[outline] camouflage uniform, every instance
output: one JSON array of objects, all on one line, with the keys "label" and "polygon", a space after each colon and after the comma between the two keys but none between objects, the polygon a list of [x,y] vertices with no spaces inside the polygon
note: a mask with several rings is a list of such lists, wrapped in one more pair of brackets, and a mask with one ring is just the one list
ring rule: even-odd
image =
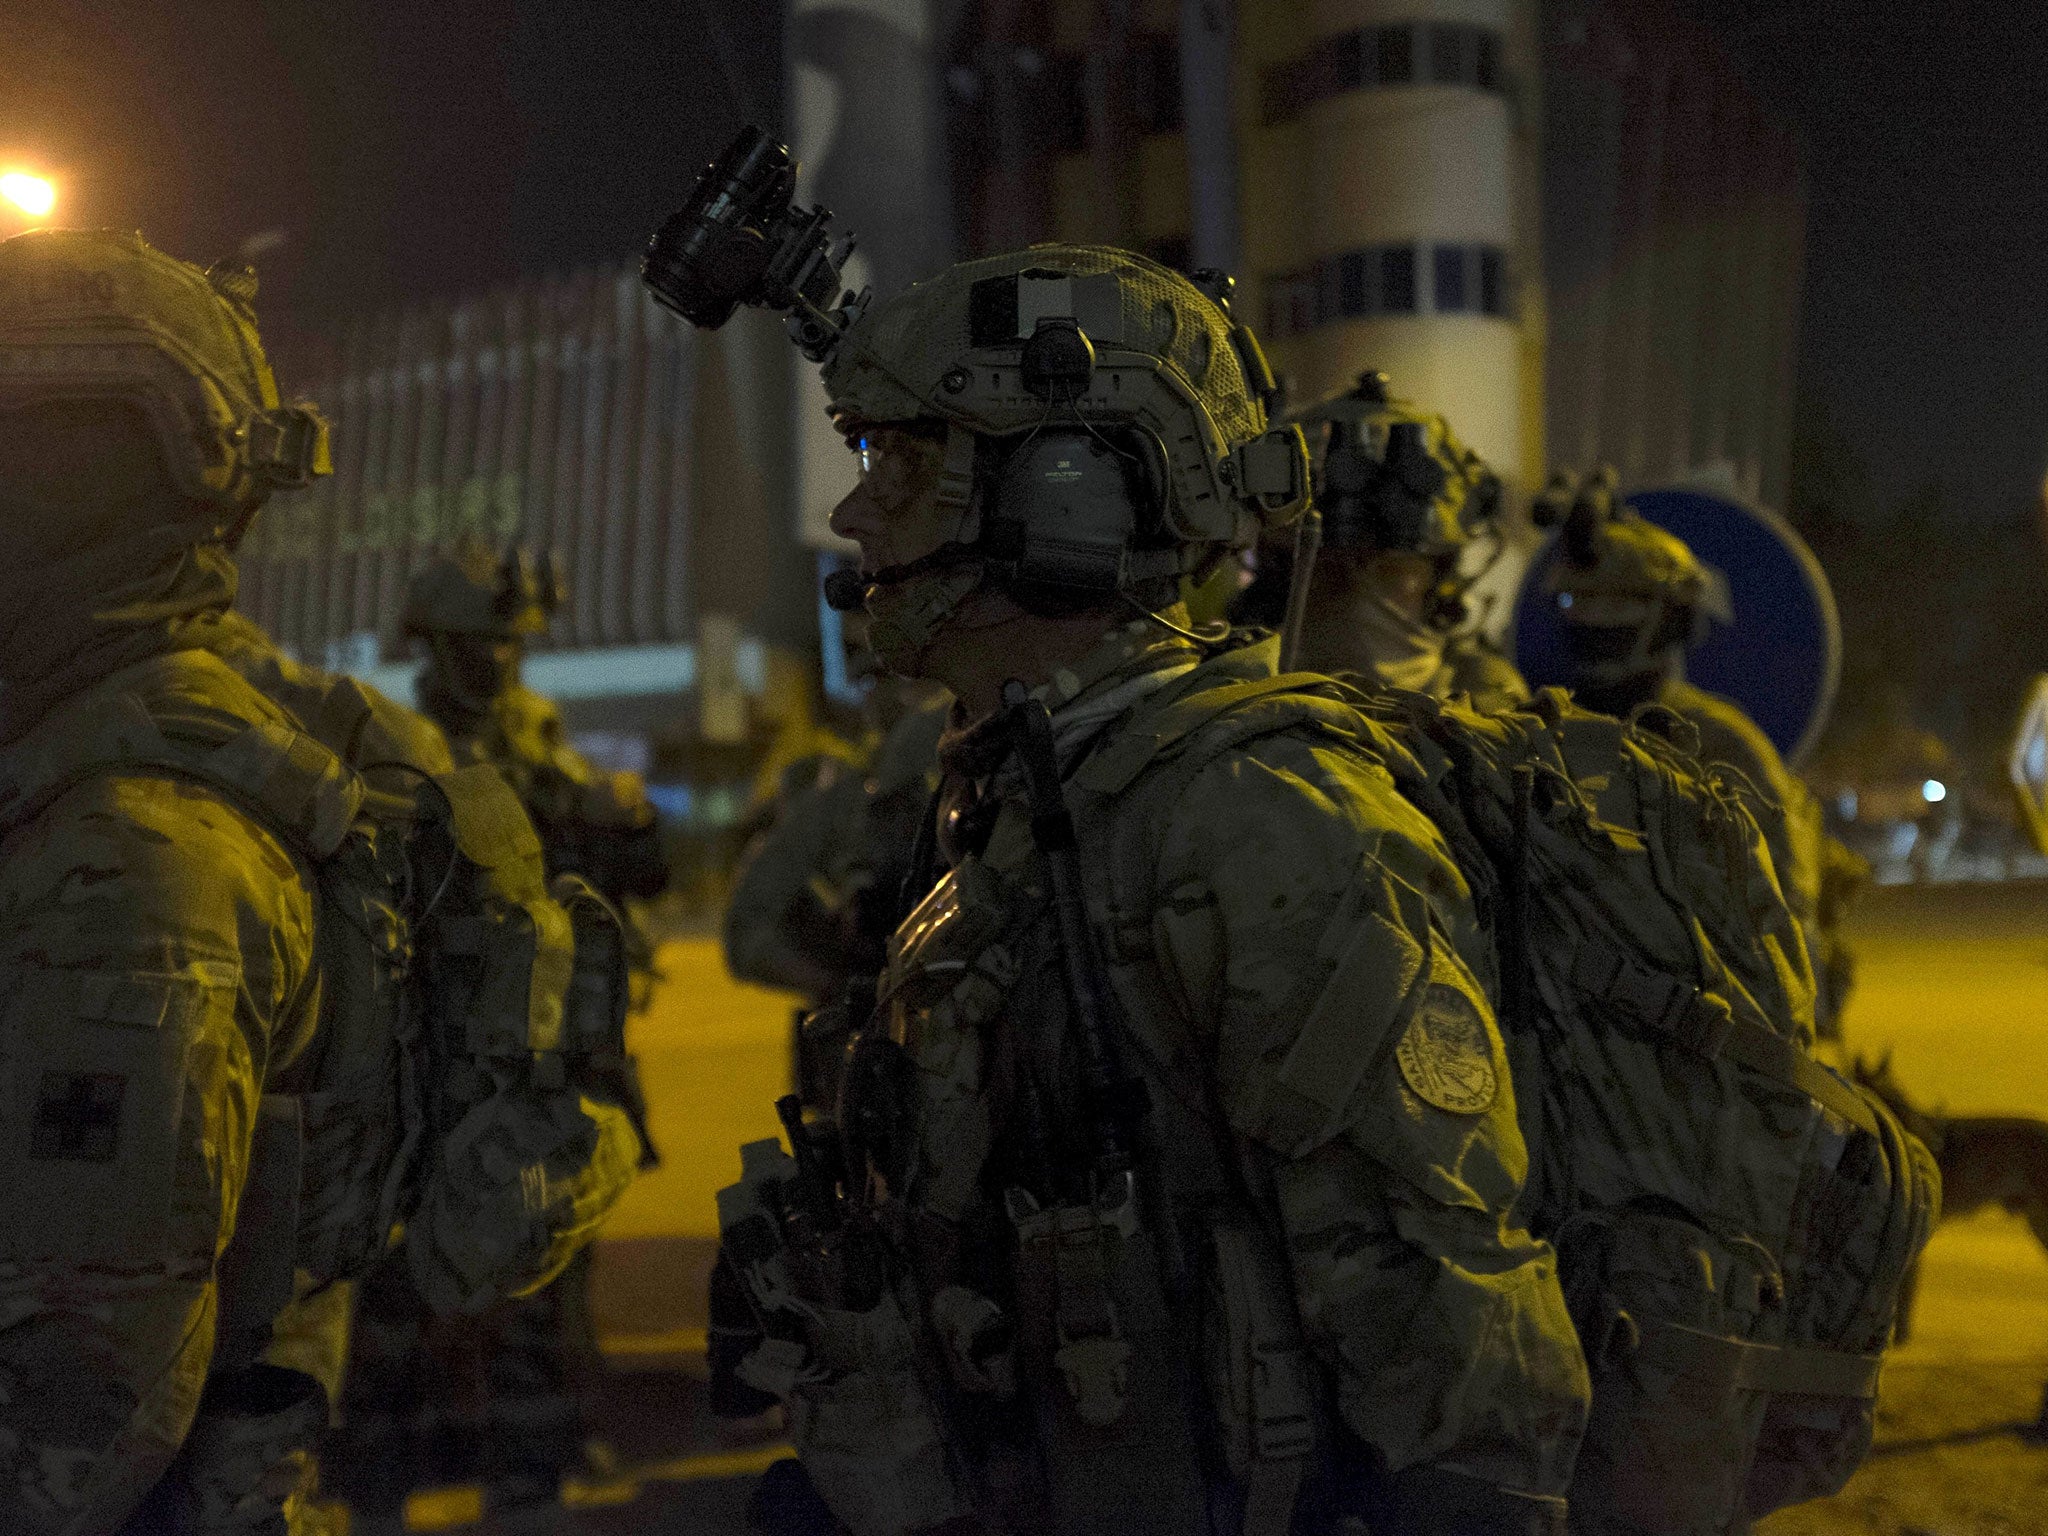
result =
[{"label": "camouflage uniform", "polygon": [[[729,1257],[771,1330],[737,1375],[786,1399],[796,1449],[837,1516],[858,1533],[911,1531],[965,1515],[1013,1531],[1334,1530],[1354,1516],[1395,1535],[1557,1531],[1588,1398],[1586,1367],[1560,1293],[1554,1255],[1514,1215],[1528,1167],[1472,897],[1439,836],[1354,738],[1306,724],[1276,677],[1276,640],[1191,642],[1144,618],[1119,626],[1032,694],[1048,712],[1085,893],[1077,936],[1051,896],[1053,824],[1031,799],[1007,716],[957,720],[945,740],[935,845],[947,870],[890,939],[875,1021],[852,1048],[842,1102],[848,1189],[874,1195],[873,1219],[909,1272],[876,1300],[856,1259],[770,1258],[753,1200],[775,1160],[749,1148],[747,1181],[720,1196]],[[824,374],[842,425],[917,422],[946,468],[927,497],[969,499],[964,469],[1062,419],[1028,393],[977,386],[1029,371],[1038,336],[1083,321],[1023,317],[1084,315],[1096,352],[1077,416],[1171,440],[1175,549],[1111,550],[1120,595],[1137,569],[1185,576],[1300,509],[1299,436],[1267,428],[1256,345],[1214,294],[1126,252],[1042,246],[958,267],[857,319]],[[1032,590],[978,549],[957,547],[867,579],[873,644],[889,665],[914,670],[965,595],[989,582],[1031,612]],[[1017,486],[982,487],[979,506],[1025,506],[1008,547],[1101,534],[1067,515],[1071,466],[1051,447],[1042,503]],[[1100,959],[1122,1057],[1143,1086],[1095,1086],[1073,987]],[[1145,1103],[1135,1164],[1141,1214],[1115,1202],[1090,1125]],[[809,1318],[799,1346],[774,1333],[783,1264]]]},{"label": "camouflage uniform", "polygon": [[[269,491],[326,470],[324,426],[308,407],[281,405],[255,333],[247,269],[200,271],[115,232],[45,231],[0,244],[0,522],[11,543],[0,676],[0,1054],[9,1101],[0,1153],[0,1529],[31,1534],[313,1532],[309,1448],[328,1411],[343,1280],[390,1237],[378,1220],[407,1177],[408,1251],[440,1297],[459,1305],[473,1280],[514,1288],[558,1269],[626,1180],[631,1131],[615,1107],[504,1097],[420,1147],[399,1078],[410,1040],[334,928],[318,858],[345,842],[365,789],[295,716],[251,687],[222,657],[250,658],[250,635],[227,616],[236,577],[230,550]],[[550,1122],[566,1108],[581,1128],[539,1155],[552,1199],[514,1218],[498,1188],[467,1184],[469,1131],[494,1131],[518,1160],[531,1110]]]},{"label": "camouflage uniform", "polygon": [[[1154,1105],[1156,1177],[1175,1203],[1164,1227],[1189,1235],[1179,1262],[1218,1291],[1200,1366],[1212,1383],[1274,1370],[1274,1403],[1218,1401],[1226,1433],[1248,1446],[1288,1411],[1317,1420],[1321,1444],[1306,1496],[1338,1508],[1377,1507],[1396,1530],[1433,1530],[1428,1514],[1499,1489],[1528,1517],[1565,1490],[1587,1389],[1582,1359],[1557,1286],[1554,1254],[1513,1219],[1527,1164],[1469,895],[1435,828],[1395,793],[1383,769],[1344,744],[1295,728],[1225,746],[1190,740],[1192,774],[1160,761],[1119,785],[1132,748],[1204,692],[1272,677],[1275,641],[1206,656],[1135,625],[1049,688],[1082,842],[1107,867],[1092,892],[1116,991]],[[890,1026],[917,1066],[920,1135],[904,1184],[910,1225],[933,1260],[920,1274],[925,1295],[963,1285],[1017,1315],[1016,1274],[1004,1272],[1005,1190],[1031,1184],[1032,1129],[1016,1085],[1030,1073],[1053,1105],[1077,1102],[1076,1045],[1060,992],[1058,948],[1016,789],[970,735],[949,744],[950,819],[984,830],[897,935],[881,993]],[[1282,1308],[1260,1314],[1273,1283],[1299,1313],[1298,1358],[1253,1360],[1290,1330]],[[1468,1097],[1420,1095],[1414,1071],[1484,1086]],[[1106,722],[1084,724],[1094,705],[1137,686],[1150,696]],[[1233,1466],[1243,1492],[1272,1468],[1247,1449]],[[1402,1040],[1425,1042],[1435,1061],[1404,1068]],[[1244,1241],[1245,1256],[1217,1250],[1219,1228]],[[1225,714],[1211,729],[1222,739],[1250,728]],[[1054,1131],[1053,1161],[1079,1159]],[[1435,1035],[1417,1020],[1458,1020]],[[1267,1272],[1243,1282],[1236,1264]],[[1196,1308],[1180,1325],[1202,1333]]]}]

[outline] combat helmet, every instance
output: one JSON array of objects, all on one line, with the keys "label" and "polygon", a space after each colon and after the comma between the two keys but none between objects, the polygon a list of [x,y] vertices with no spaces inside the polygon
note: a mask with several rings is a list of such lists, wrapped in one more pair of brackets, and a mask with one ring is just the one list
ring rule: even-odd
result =
[{"label": "combat helmet", "polygon": [[1647,520],[1616,496],[1617,476],[1606,465],[1578,479],[1565,472],[1554,475],[1532,510],[1538,526],[1560,527],[1558,551],[1544,585],[1558,606],[1585,682],[1612,681],[1656,668],[1660,658],[1703,641],[1712,623],[1732,623],[1734,615],[1726,579],[1674,535]]},{"label": "combat helmet", "polygon": [[1617,474],[1608,465],[1578,480],[1563,471],[1553,476],[1533,510],[1538,526],[1561,526],[1559,560],[1555,562],[1547,584],[1567,617],[1589,597],[1636,599],[1698,614],[1703,622],[1732,623],[1732,606],[1725,577],[1700,559],[1682,540],[1647,520],[1616,496]]},{"label": "combat helmet", "polygon": [[937,498],[960,509],[963,533],[950,558],[974,558],[1008,581],[1101,593],[1125,592],[1147,580],[1203,572],[1230,550],[1250,546],[1262,528],[1291,522],[1306,502],[1307,454],[1298,428],[1268,422],[1273,379],[1254,337],[1230,313],[1230,278],[1208,271],[1192,279],[1134,253],[1108,247],[1056,244],[965,262],[857,313],[824,360],[823,377],[835,419],[850,434],[884,424],[939,424],[946,438]]},{"label": "combat helmet", "polygon": [[1445,418],[1391,394],[1386,374],[1368,371],[1350,389],[1290,413],[1288,419],[1304,428],[1315,463],[1315,503],[1322,519],[1321,546],[1326,550],[1361,549],[1408,551],[1438,562],[1448,559],[1497,522],[1503,501],[1500,478],[1455,436]]},{"label": "combat helmet", "polygon": [[247,266],[221,264],[204,269],[156,250],[136,232],[47,228],[0,241],[0,410],[60,400],[115,400],[139,406],[154,430],[167,466],[184,492],[231,515],[249,513],[278,488],[297,487],[331,471],[327,423],[309,403],[282,401],[258,335],[253,306],[257,277]]},{"label": "combat helmet", "polygon": [[543,555],[537,563],[525,549],[512,545],[500,557],[479,539],[470,538],[428,563],[412,578],[399,622],[406,637],[467,636],[491,640],[519,641],[546,631],[564,596],[550,555]]}]

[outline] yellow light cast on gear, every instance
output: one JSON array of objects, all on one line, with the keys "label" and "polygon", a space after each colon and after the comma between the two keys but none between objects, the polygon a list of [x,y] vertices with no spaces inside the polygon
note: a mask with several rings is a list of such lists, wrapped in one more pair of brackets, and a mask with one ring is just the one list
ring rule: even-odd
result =
[{"label": "yellow light cast on gear", "polygon": [[136,232],[50,228],[0,241],[0,410],[54,400],[111,399],[140,406],[158,434],[167,463],[187,494],[237,512],[256,507],[275,489],[302,486],[332,470],[327,422],[309,402],[282,402],[254,323],[255,273],[230,263],[203,269],[154,249]]}]

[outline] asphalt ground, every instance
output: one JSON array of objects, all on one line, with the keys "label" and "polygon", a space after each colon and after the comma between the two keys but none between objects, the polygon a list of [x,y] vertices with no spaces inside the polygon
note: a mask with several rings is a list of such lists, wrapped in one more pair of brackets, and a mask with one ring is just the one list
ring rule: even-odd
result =
[{"label": "asphalt ground", "polygon": [[[664,1165],[630,1190],[598,1246],[595,1306],[614,1376],[600,1422],[612,1471],[567,1488],[562,1505],[492,1513],[477,1489],[435,1489],[412,1498],[405,1529],[720,1536],[741,1531],[746,1489],[776,1451],[774,1425],[720,1426],[702,1411],[703,1279],[713,1250],[716,1188],[737,1176],[739,1143],[777,1133],[772,1103],[787,1081],[789,1000],[730,980],[710,939],[680,939],[662,946],[663,981],[651,1010],[633,1026]],[[1875,1453],[1842,1495],[1764,1521],[1759,1536],[2048,1536],[2048,1450],[2029,1441],[2048,1381],[2048,1259],[2016,1216],[1989,1210],[1943,1225],[1927,1252],[1912,1339],[1886,1367]],[[1853,925],[1861,972],[1845,1021],[1850,1049],[1872,1055],[1890,1048],[1898,1077],[1914,1096],[1956,1114],[2048,1114],[2048,884],[1891,888],[1874,892]],[[381,1536],[398,1525],[357,1522],[357,1536]]]}]

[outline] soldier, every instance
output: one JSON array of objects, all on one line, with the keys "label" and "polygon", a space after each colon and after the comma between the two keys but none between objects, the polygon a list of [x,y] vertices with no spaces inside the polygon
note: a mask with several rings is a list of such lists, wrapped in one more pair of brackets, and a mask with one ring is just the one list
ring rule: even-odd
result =
[{"label": "soldier", "polygon": [[[427,716],[445,732],[458,762],[488,764],[504,775],[535,822],[551,874],[580,874],[617,907],[660,895],[670,879],[654,813],[637,774],[599,770],[569,744],[557,706],[521,682],[525,643],[545,631],[563,596],[548,558],[537,563],[516,547],[499,558],[480,542],[468,539],[415,574],[400,618],[402,632],[426,651],[417,694]],[[373,1424],[385,1424],[393,1407],[426,1407],[452,1393],[456,1463],[476,1458],[501,1502],[551,1498],[563,1474],[584,1466],[587,1404],[603,1371],[591,1313],[592,1254],[585,1250],[549,1288],[478,1318],[429,1331],[448,1359],[421,1381],[422,1356],[410,1348],[421,1314],[395,1271],[376,1276],[368,1323],[385,1338],[381,1349],[364,1339],[362,1391],[351,1391],[351,1404]],[[629,1057],[616,1087],[642,1138],[644,1168],[655,1161],[638,1074]],[[629,914],[625,918],[640,1000],[652,989],[652,945]]]},{"label": "soldier", "polygon": [[[1476,538],[1496,538],[1502,493],[1499,479],[1454,435],[1445,419],[1390,396],[1386,375],[1368,371],[1352,390],[1290,416],[1310,433],[1317,464],[1316,505],[1322,522],[1301,610],[1297,664],[1312,670],[1363,675],[1383,684],[1443,698],[1461,694],[1482,711],[1525,702],[1529,692],[1512,664],[1479,633],[1465,628],[1467,575],[1460,568]],[[1295,560],[1277,545],[1245,599],[1245,612],[1277,626]]]},{"label": "soldier", "polygon": [[1789,905],[1806,932],[1821,993],[1815,1013],[1822,1038],[1836,1035],[1853,965],[1838,926],[1868,873],[1864,861],[1825,833],[1818,801],[1784,763],[1769,739],[1733,701],[1693,685],[1685,677],[1685,653],[1705,638],[1711,625],[1735,619],[1724,578],[1677,538],[1616,500],[1614,471],[1605,468],[1576,483],[1568,474],[1552,478],[1540,515],[1562,526],[1560,552],[1547,586],[1559,608],[1573,667],[1572,693],[1587,708],[1622,717],[1651,702],[1682,718],[1697,735],[1700,761],[1733,767],[1784,810],[1782,819],[1765,829],[1773,861]]},{"label": "soldier", "polygon": [[[1277,641],[1192,632],[1175,591],[1303,502],[1307,467],[1297,432],[1267,429],[1264,360],[1221,296],[1141,257],[1103,247],[1046,246],[961,265],[850,320],[823,373],[862,476],[831,522],[859,547],[872,647],[891,671],[944,684],[956,697],[936,831],[945,873],[890,940],[876,1019],[848,1058],[842,1172],[814,1131],[792,1126],[803,1198],[767,1222],[754,1198],[775,1159],[750,1148],[748,1181],[721,1196],[728,1254],[766,1334],[737,1367],[742,1380],[784,1397],[804,1467],[839,1519],[863,1536],[938,1526],[1060,1532],[1325,1531],[1356,1515],[1392,1536],[1557,1531],[1588,1392],[1585,1365],[1558,1287],[1554,1256],[1513,1214],[1527,1165],[1472,901],[1447,848],[1353,733],[1324,728],[1310,700],[1275,686]],[[835,1181],[880,1203],[854,1205],[896,1241],[876,1252],[824,1193]],[[777,1275],[798,1289],[797,1312],[780,1310]]]},{"label": "soldier", "polygon": [[563,597],[549,558],[537,565],[516,548],[499,560],[480,542],[470,539],[414,576],[401,617],[402,632],[426,651],[417,691],[422,711],[445,732],[459,762],[487,762],[506,775],[540,831],[551,871],[580,874],[615,903],[653,898],[666,889],[670,878],[654,813],[640,777],[628,771],[600,771],[570,745],[557,706],[522,683],[520,671],[527,639],[544,633]]},{"label": "soldier", "polygon": [[[8,540],[0,705],[0,1055],[8,1064],[0,1191],[0,1529],[26,1533],[314,1531],[309,1449],[328,1413],[340,1286],[404,1229],[406,1261],[435,1306],[458,1310],[545,1280],[580,1246],[631,1174],[632,1126],[562,1052],[568,979],[570,931],[596,932],[547,897],[529,832],[475,781],[444,774],[418,804],[469,807],[454,817],[411,808],[417,773],[369,781],[222,658],[251,641],[231,619],[235,545],[270,492],[326,471],[325,426],[309,407],[281,403],[255,328],[251,272],[188,266],[120,232],[47,230],[0,243],[0,524]],[[514,987],[534,1004],[514,1020],[482,1002],[463,1014],[434,913],[411,903],[405,862],[432,857],[452,916],[519,910],[541,938],[515,978],[504,954],[463,957],[469,986]],[[462,1087],[427,1091],[430,1055],[461,1069]],[[531,1026],[553,1009],[552,1045],[538,1049]],[[458,1035],[489,1043],[489,1053],[459,1055]]]}]

